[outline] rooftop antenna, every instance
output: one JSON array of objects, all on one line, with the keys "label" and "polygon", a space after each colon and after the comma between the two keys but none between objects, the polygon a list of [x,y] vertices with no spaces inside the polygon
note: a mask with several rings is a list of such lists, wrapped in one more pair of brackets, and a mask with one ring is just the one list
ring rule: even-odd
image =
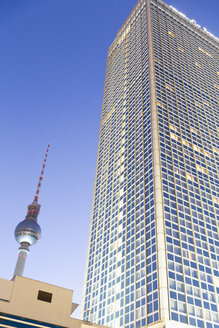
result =
[{"label": "rooftop antenna", "polygon": [[26,258],[29,252],[29,247],[35,244],[40,238],[41,234],[41,230],[40,226],[37,222],[37,218],[40,210],[40,204],[38,204],[39,193],[43,178],[44,171],[46,164],[50,144],[48,144],[45,157],[36,192],[33,202],[29,206],[28,204],[28,209],[27,214],[24,220],[19,223],[16,228],[14,233],[16,241],[20,244],[18,251],[18,257],[16,265],[13,276],[14,277],[17,275],[22,276],[23,274]]}]

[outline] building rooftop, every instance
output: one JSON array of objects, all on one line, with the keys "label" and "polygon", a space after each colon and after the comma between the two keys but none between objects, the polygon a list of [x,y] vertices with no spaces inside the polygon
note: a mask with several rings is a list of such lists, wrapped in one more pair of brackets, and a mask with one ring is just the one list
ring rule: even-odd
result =
[{"label": "building rooftop", "polygon": [[16,275],[13,280],[0,279],[0,319],[5,320],[9,317],[11,321],[15,320],[12,316],[16,316],[16,321],[21,323],[28,319],[34,320],[39,322],[39,328],[45,323],[53,324],[59,326],[73,328],[84,328],[92,326],[95,327],[104,327],[89,322],[71,318],[71,315],[79,304],[72,303],[73,291],[68,289],[63,288],[42,282]]}]

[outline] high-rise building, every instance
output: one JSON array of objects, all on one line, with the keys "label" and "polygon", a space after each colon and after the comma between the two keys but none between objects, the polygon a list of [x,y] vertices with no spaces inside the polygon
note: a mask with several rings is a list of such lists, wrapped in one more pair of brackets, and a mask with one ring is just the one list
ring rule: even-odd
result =
[{"label": "high-rise building", "polygon": [[83,317],[87,320],[91,312],[93,322],[113,327],[140,328],[153,324],[157,327],[183,327],[194,326],[202,328],[219,328],[219,256],[218,219],[219,214],[218,181],[219,150],[218,135],[218,119],[219,65],[218,58],[219,40],[195,22],[160,0],[139,0],[136,6],[119,31],[108,52],[96,174],[84,294]]}]

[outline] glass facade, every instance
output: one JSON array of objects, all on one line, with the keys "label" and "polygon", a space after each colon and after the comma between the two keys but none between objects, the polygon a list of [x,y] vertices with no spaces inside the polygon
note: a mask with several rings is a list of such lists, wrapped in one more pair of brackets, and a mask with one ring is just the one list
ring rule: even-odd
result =
[{"label": "glass facade", "polygon": [[159,0],[140,0],[118,33],[108,52],[94,195],[93,209],[90,230],[88,258],[84,292],[83,319],[111,327],[140,328],[161,320],[171,320],[202,328],[219,328],[218,312],[219,278],[219,248],[218,227],[219,207],[219,190],[218,168],[219,164],[218,119],[219,68],[218,57],[219,42],[193,22]]}]

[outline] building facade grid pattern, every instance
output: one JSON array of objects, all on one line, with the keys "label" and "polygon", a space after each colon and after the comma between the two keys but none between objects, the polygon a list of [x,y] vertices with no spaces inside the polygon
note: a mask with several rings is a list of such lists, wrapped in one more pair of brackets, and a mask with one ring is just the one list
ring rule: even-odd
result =
[{"label": "building facade grid pattern", "polygon": [[[168,299],[170,319],[202,328],[219,328],[218,312],[219,278],[219,243],[218,239],[219,195],[218,169],[219,165],[218,134],[218,99],[219,85],[218,42],[210,37],[193,23],[159,0],[150,0],[151,30],[153,38],[153,53],[157,115],[158,120],[163,203],[163,220],[165,228],[166,255],[165,260],[168,267]],[[150,106],[151,97],[149,87],[147,18],[146,0],[138,1],[135,8],[119,32],[108,53],[100,132],[93,208],[91,224],[84,298],[83,319],[114,327],[139,328],[161,320],[159,295],[158,258],[155,207],[151,111]]]}]

